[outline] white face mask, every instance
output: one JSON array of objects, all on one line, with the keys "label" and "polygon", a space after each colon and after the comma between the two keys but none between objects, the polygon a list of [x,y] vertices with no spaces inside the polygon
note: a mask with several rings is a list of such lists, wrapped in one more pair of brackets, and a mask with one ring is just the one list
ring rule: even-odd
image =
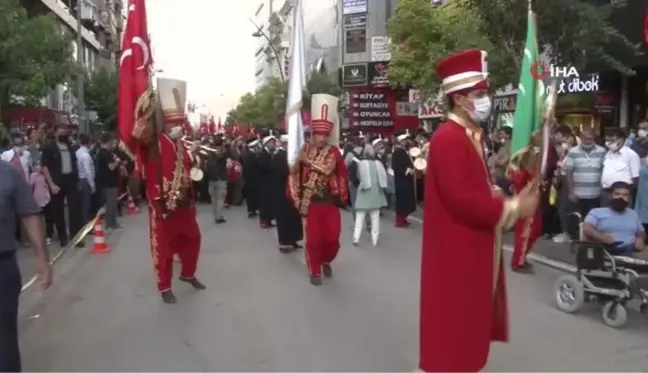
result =
[{"label": "white face mask", "polygon": [[477,123],[480,123],[488,120],[491,110],[492,104],[489,96],[484,97],[472,100],[474,107],[474,112],[468,112],[473,121]]},{"label": "white face mask", "polygon": [[638,137],[642,138],[646,138],[644,137],[648,136],[648,130],[640,129],[638,132]]},{"label": "white face mask", "polygon": [[169,137],[175,140],[180,139],[182,136],[183,129],[182,126],[176,126],[171,128],[168,134]]}]

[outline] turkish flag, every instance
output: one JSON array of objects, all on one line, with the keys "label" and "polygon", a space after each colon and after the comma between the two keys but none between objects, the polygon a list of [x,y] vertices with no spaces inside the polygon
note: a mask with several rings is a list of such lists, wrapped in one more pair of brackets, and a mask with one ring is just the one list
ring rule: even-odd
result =
[{"label": "turkish flag", "polygon": [[214,121],[214,117],[212,116],[211,116],[209,124],[208,130],[210,134],[215,134],[216,132],[216,125]]},{"label": "turkish flag", "polygon": [[219,119],[219,121],[216,128],[217,128],[217,133],[223,133],[223,127],[220,116]]},{"label": "turkish flag", "polygon": [[140,109],[136,106],[141,97],[149,94],[151,88],[150,79],[150,69],[152,65],[152,57],[150,51],[150,44],[147,23],[145,0],[131,0],[129,5],[127,23],[123,39],[119,70],[118,101],[118,131],[121,141],[131,150],[137,150],[136,137],[133,132],[136,122],[141,114]]}]

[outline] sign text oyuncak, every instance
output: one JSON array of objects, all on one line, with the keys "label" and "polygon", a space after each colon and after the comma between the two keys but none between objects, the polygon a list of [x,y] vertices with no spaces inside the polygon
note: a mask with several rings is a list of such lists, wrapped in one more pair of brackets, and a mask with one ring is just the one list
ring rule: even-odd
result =
[{"label": "sign text oyuncak", "polygon": [[382,127],[389,127],[393,126],[393,120],[388,101],[387,94],[380,92],[353,92],[351,95],[351,108],[350,112],[352,121],[355,126],[362,127],[366,129]]}]

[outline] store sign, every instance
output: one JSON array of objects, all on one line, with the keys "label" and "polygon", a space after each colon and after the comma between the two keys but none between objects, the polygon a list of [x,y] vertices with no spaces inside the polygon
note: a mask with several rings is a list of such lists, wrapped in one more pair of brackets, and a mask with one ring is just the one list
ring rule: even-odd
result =
[{"label": "store sign", "polygon": [[493,111],[497,113],[506,113],[515,111],[516,105],[517,94],[509,94],[511,95],[493,96]]},{"label": "store sign", "polygon": [[354,126],[368,128],[381,128],[393,126],[393,120],[389,105],[387,93],[381,92],[374,92],[359,91],[350,93],[350,109],[351,119]]},{"label": "store sign", "polygon": [[368,64],[368,85],[375,87],[384,87],[389,86],[390,82],[387,74],[388,70],[389,61],[382,61],[380,62],[372,62]]},{"label": "store sign", "polygon": [[365,13],[363,14],[359,14],[345,15],[343,21],[344,29],[347,30],[365,29],[367,25],[367,14]]},{"label": "store sign", "polygon": [[358,53],[365,53],[367,48],[367,39],[366,28],[361,29],[345,30],[345,51],[347,54]]},{"label": "store sign", "polygon": [[342,14],[344,15],[360,13],[367,13],[368,9],[368,0],[342,0]]},{"label": "store sign", "polygon": [[391,38],[384,36],[375,36],[371,38],[371,61],[389,61],[391,58]]},{"label": "store sign", "polygon": [[557,94],[583,93],[592,92],[599,92],[599,74],[593,74],[588,77],[576,77],[570,80],[566,79],[561,80],[557,88]]},{"label": "store sign", "polygon": [[349,65],[344,65],[342,68],[342,74],[341,85],[343,88],[352,87],[362,87],[367,86],[368,79],[367,68],[367,64],[353,64]]},{"label": "store sign", "polygon": [[408,98],[409,102],[414,103],[419,102],[421,98],[420,94],[420,90],[414,89],[410,89],[408,93]]},{"label": "store sign", "polygon": [[419,105],[419,111],[418,115],[419,119],[431,119],[440,118],[444,116],[444,112],[442,103],[434,100],[429,100],[424,103],[422,101]]}]

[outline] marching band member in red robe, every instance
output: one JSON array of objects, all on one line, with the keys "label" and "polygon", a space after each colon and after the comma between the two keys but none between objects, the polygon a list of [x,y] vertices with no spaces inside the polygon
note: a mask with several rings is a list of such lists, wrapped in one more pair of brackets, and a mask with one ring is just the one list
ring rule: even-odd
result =
[{"label": "marching band member in red robe", "polygon": [[[529,146],[522,149],[512,156],[507,171],[507,176],[513,185],[515,194],[519,192],[530,183],[538,179],[540,168],[540,146],[542,142],[542,132],[538,131],[530,139]],[[533,273],[532,265],[526,259],[534,244],[541,235],[543,226],[542,208],[537,208],[535,214],[529,217],[520,219],[515,223],[514,238],[514,251],[511,260],[511,266],[512,270],[518,272]]]},{"label": "marching band member in red robe", "polygon": [[[151,247],[157,279],[157,286],[165,303],[176,303],[176,298],[171,289],[174,254],[179,257],[181,264],[180,280],[188,283],[198,290],[206,287],[195,277],[201,242],[201,233],[196,220],[196,211],[190,175],[191,165],[191,157],[181,141],[183,133],[184,111],[186,96],[186,81],[159,78],[157,83],[159,108],[164,113],[153,119],[159,123],[153,128],[162,130],[157,137],[157,144],[152,143],[142,152],[144,156],[143,165],[146,176],[146,192],[149,203],[150,237]],[[192,151],[197,150],[195,146]]]},{"label": "marching band member in red robe", "polygon": [[312,117],[310,142],[304,145],[301,151],[299,161],[290,169],[289,184],[289,191],[292,199],[301,216],[305,233],[305,255],[311,284],[317,286],[321,285],[321,274],[328,278],[332,276],[331,264],[337,255],[340,246],[341,220],[339,208],[348,204],[348,173],[341,153],[333,139],[337,139],[338,123],[337,113],[338,101],[336,97],[325,94],[314,94],[312,98]]},{"label": "marching band member in red robe", "polygon": [[530,216],[535,210],[538,199],[537,184],[530,184],[513,199],[507,199],[491,185],[485,158],[481,124],[489,117],[491,105],[488,89],[486,52],[479,50],[467,50],[450,56],[438,62],[436,69],[442,80],[442,87],[450,103],[451,112],[430,140],[425,186],[425,212],[423,227],[420,314],[420,353],[419,370],[426,372],[478,372],[486,365],[491,341],[508,341],[508,310],[501,247],[502,230],[511,227],[518,218]]}]

